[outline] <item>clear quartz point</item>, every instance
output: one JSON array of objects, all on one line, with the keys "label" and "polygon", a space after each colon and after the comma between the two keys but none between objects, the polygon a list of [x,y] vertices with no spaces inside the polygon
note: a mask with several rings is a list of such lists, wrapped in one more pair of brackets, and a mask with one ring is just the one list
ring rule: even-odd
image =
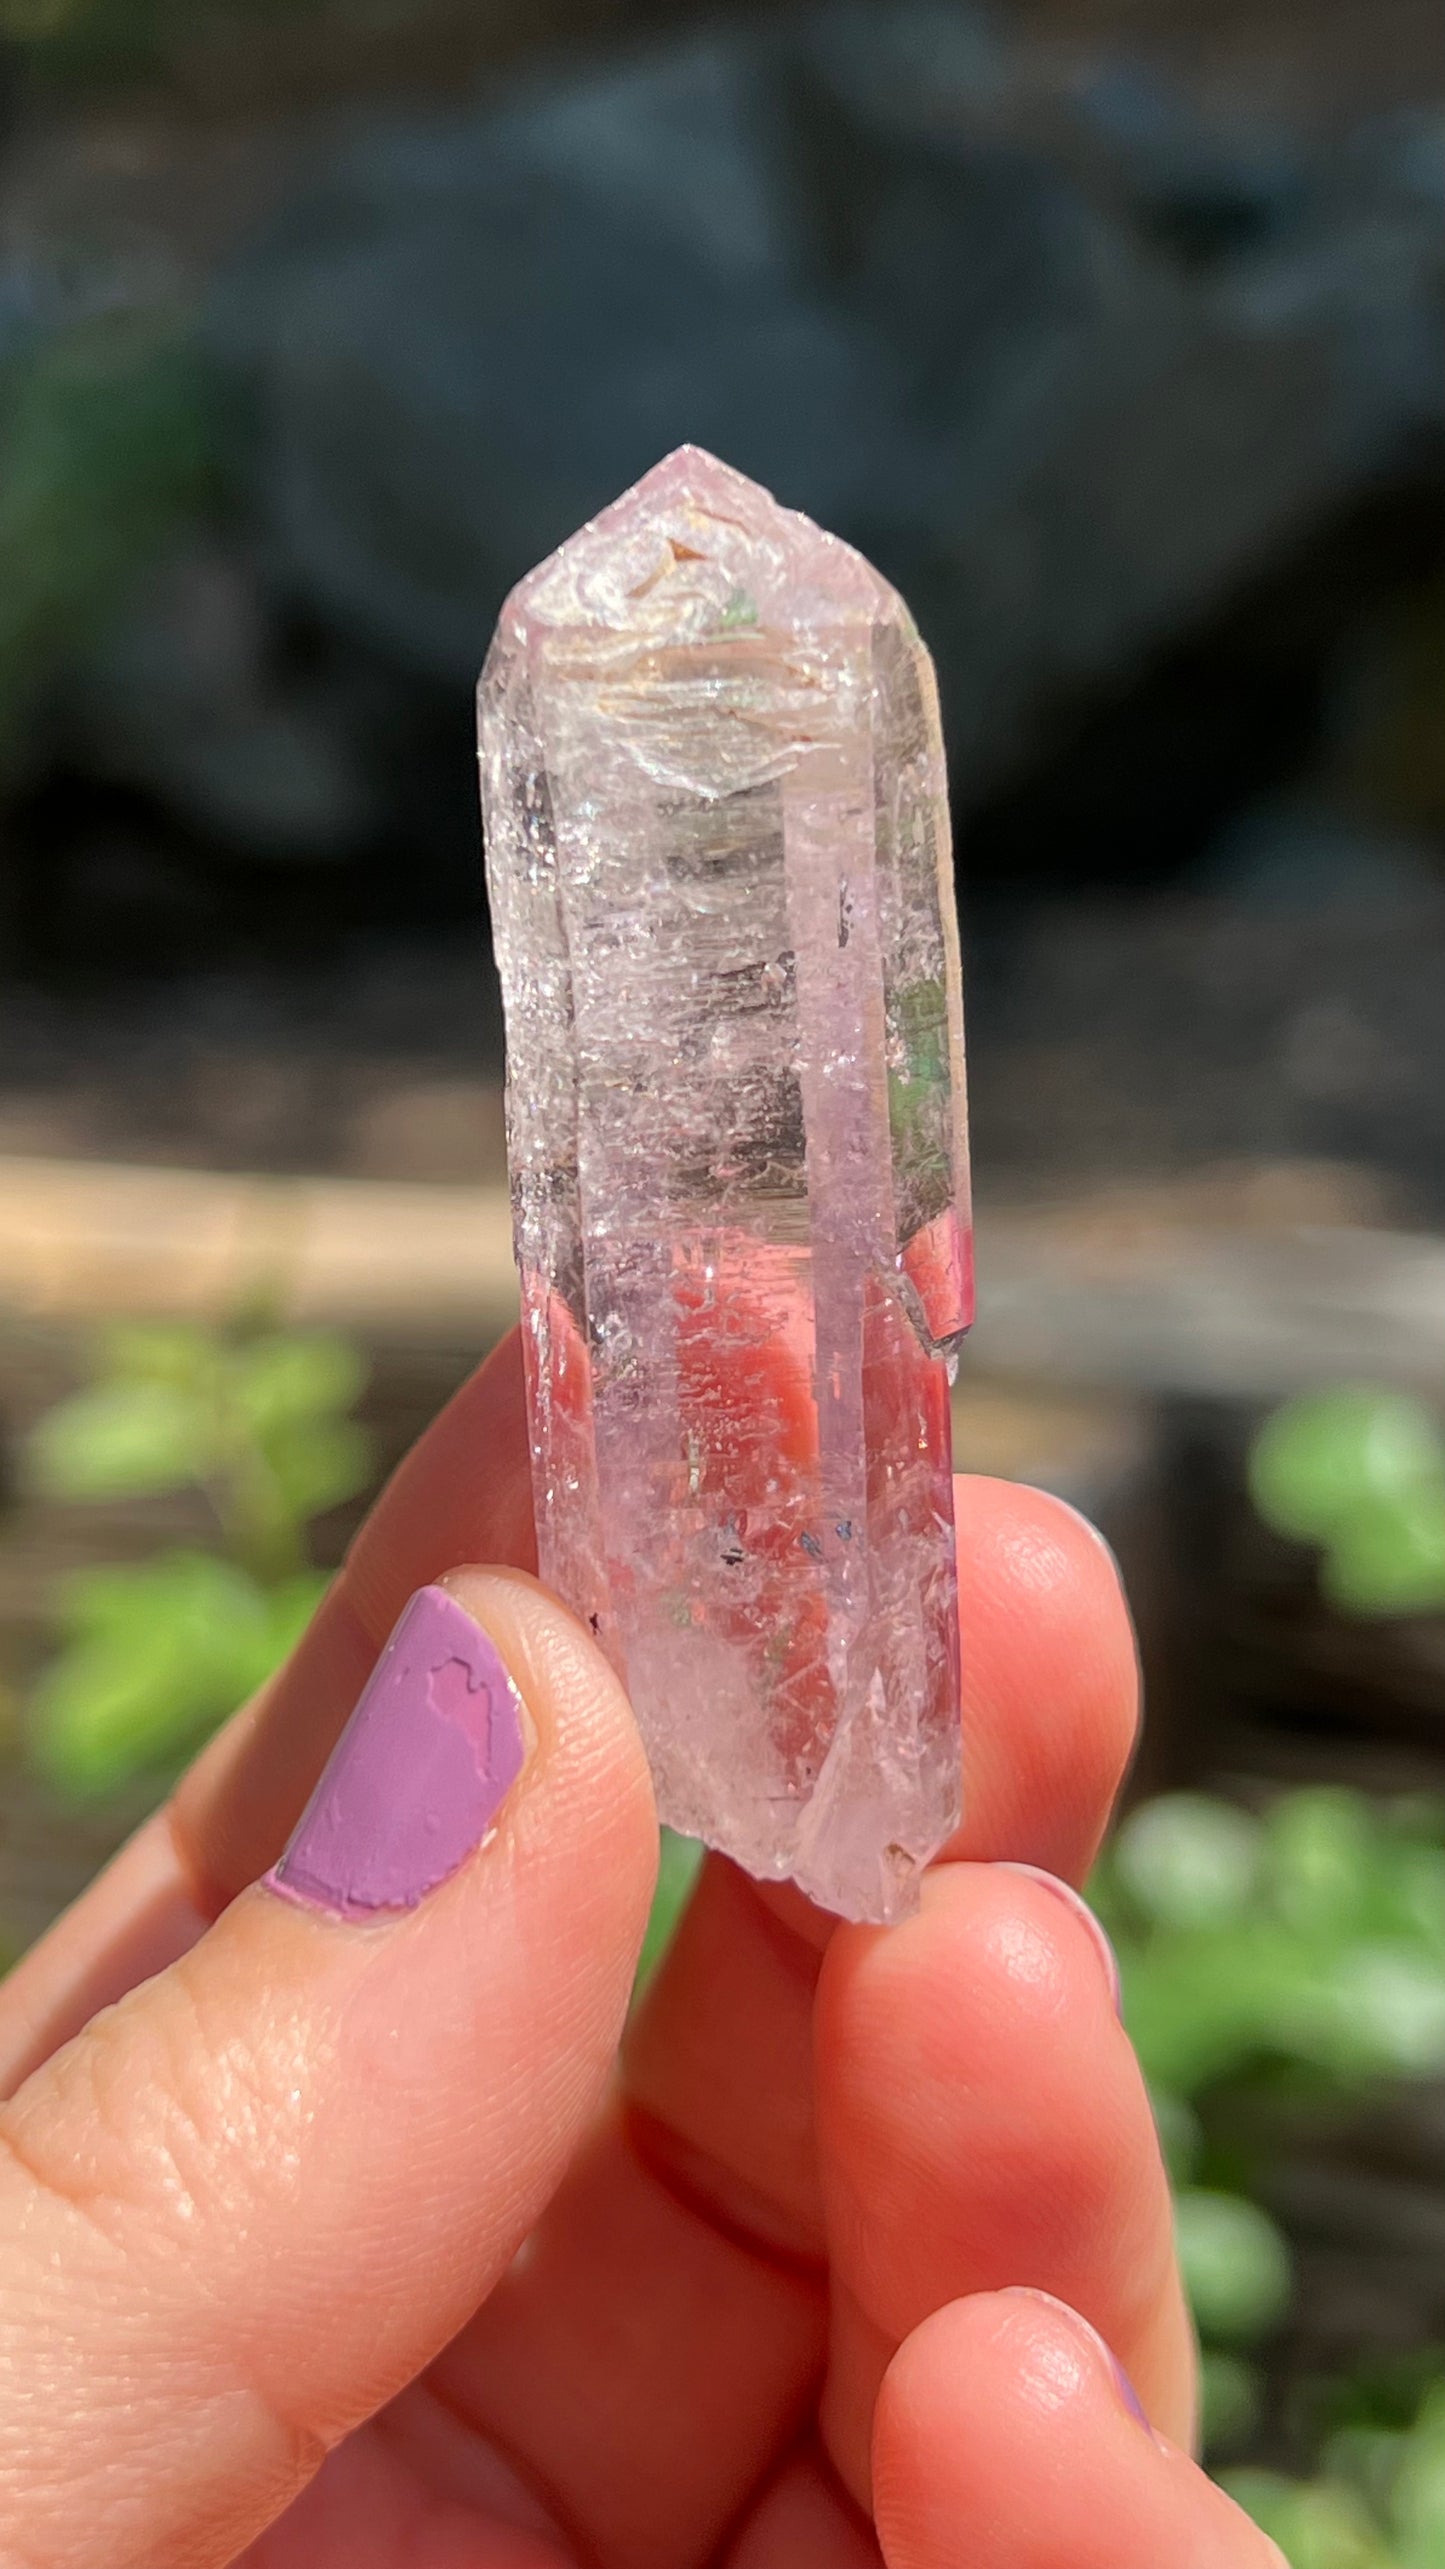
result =
[{"label": "clear quartz point", "polygon": [[508,1035],[508,1125],[541,1572],[591,1627],[626,1681],[651,1758],[662,1819],[852,1919],[892,1920],[917,1905],[919,1874],[959,1815],[961,1734],[948,1384],[972,1299],[959,969],[943,758],[933,668],[902,600],[859,554],[702,450],[677,450],[522,581],[505,605],[480,687],[481,762],[489,878]]}]

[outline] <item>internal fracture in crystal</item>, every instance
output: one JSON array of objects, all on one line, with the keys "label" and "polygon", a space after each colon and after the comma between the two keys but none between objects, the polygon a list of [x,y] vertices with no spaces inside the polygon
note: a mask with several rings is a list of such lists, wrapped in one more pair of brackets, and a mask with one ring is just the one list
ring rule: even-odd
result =
[{"label": "internal fracture in crystal", "polygon": [[916,1906],[919,1874],[958,1818],[961,1739],[948,1384],[972,1302],[960,991],[943,760],[932,666],[903,602],[860,555],[701,450],[681,448],[528,576],[504,607],[480,687],[481,758],[489,879],[508,1035],[508,1127],[541,1571],[592,1628],[627,1683],[650,1756],[662,1819],[849,1917],[888,1920]]}]

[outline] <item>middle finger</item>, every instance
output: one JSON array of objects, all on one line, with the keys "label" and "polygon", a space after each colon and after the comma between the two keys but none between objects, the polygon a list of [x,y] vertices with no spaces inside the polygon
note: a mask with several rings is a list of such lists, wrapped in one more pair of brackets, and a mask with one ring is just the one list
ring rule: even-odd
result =
[{"label": "middle finger", "polygon": [[[714,1861],[626,2047],[623,2112],[558,2197],[527,2257],[445,2360],[445,2398],[513,2457],[594,2558],[634,2569],[673,2569],[711,2557],[814,2397],[823,2355],[823,2219],[813,2118],[813,2017],[816,1980],[831,1923]],[[1133,1646],[1115,1572],[1093,1532],[1057,1501],[1004,1483],[958,1484],[970,1805],[961,1843],[973,1854],[1083,1869],[1101,1831],[1132,1741],[1136,1708]]]},{"label": "middle finger", "polygon": [[1193,2345],[1175,2265],[1170,2198],[1143,2079],[1118,2014],[1118,1979],[1106,1941],[1076,1893],[1049,1875],[1011,1866],[948,1864],[930,1875],[922,1914],[889,1936],[853,1929],[833,1940],[818,1995],[817,2046],[822,2156],[832,2258],[833,2325],[823,2419],[826,2445],[856,2500],[867,2503],[874,2403],[884,2372],[901,2342],[944,2305],[982,2293],[1027,2286],[1068,2304],[1097,2328],[1136,2385],[1155,2423],[1182,2445],[1192,2432]]}]

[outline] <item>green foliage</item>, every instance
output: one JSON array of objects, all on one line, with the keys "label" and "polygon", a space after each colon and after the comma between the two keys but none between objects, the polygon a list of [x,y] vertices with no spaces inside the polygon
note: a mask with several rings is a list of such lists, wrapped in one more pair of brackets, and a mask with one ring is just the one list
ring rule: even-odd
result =
[{"label": "green foliage", "polygon": [[110,1331],[100,1345],[95,1380],[41,1421],[29,1448],[32,1482],[43,1495],[67,1501],[102,1502],[199,1486],[210,1494],[230,1556],[262,1581],[291,1577],[304,1565],[307,1520],[363,1488],[370,1468],[369,1440],[347,1414],[364,1386],[364,1367],[353,1349],[332,1337],[261,1334],[225,1340],[199,1328],[131,1326]]},{"label": "green foliage", "polygon": [[1261,1515],[1276,1532],[1322,1548],[1321,1586],[1328,1600],[1342,1613],[1364,1616],[1445,1612],[1445,1433],[1425,1405],[1394,1392],[1369,1386],[1346,1386],[1288,1401],[1267,1420],[1254,1442],[1249,1463],[1250,1492]]},{"label": "green foliage", "polygon": [[1326,2480],[1303,2484],[1266,2471],[1242,2470],[1222,2475],[1225,2486],[1268,2535],[1278,2543],[1292,2569],[1402,2569],[1358,2493],[1346,2485]]},{"label": "green foliage", "polygon": [[40,1422],[28,1452],[32,1486],[54,1501],[102,1503],[198,1488],[210,1498],[221,1541],[221,1552],[173,1551],[142,1564],[84,1572],[66,1583],[57,1599],[62,1645],[31,1699],[30,1734],[35,1761],[56,1785],[76,1795],[104,1795],[136,1774],[166,1767],[188,1752],[277,1666],[298,1638],[325,1585],[306,1557],[308,1520],[363,1487],[370,1473],[370,1440],[348,1414],[365,1381],[356,1351],[332,1337],[248,1331],[226,1336],[183,1326],[126,1326],[108,1332],[97,1351],[94,1379]]},{"label": "green foliage", "polygon": [[296,18],[317,14],[323,0],[0,0],[0,37],[25,47],[36,69],[58,82],[111,82],[154,73],[189,42],[231,32],[250,21]]},{"label": "green foliage", "polygon": [[1248,2469],[1221,2473],[1222,2483],[1282,2547],[1293,2569],[1438,2569],[1445,2552],[1445,2383],[1431,2386],[1405,2422],[1398,2426],[1360,2426],[1338,2433],[1326,2448],[1324,2473],[1312,2482],[1297,2482],[1273,2473]]},{"label": "green foliage", "polygon": [[664,1828],[661,1832],[658,1878],[637,1972],[637,1991],[641,1990],[656,1969],[672,1939],[692,1891],[705,1852],[699,1843]]},{"label": "green foliage", "polygon": [[1176,2241],[1185,2284],[1201,2336],[1219,2346],[1237,2349],[1253,2345],[1275,2328],[1289,2306],[1293,2274],[1288,2249],[1275,2225],[1257,2205],[1238,2196],[1191,2187],[1176,2199]]},{"label": "green foliage", "polygon": [[1445,2385],[1437,2385],[1428,2395],[1413,2426],[1399,2440],[1396,2451],[1386,2462],[1387,2487],[1386,2502],[1401,2569],[1438,2569],[1445,2552]]},{"label": "green foliage", "polygon": [[[1180,2261],[1202,2341],[1205,2447],[1216,2462],[1248,2448],[1261,2420],[1264,2376],[1257,2358],[1288,2314],[1292,2283],[1288,2243],[1250,2188],[1267,2175],[1270,2107],[1284,2101],[1293,2115],[1382,2081],[1445,2071],[1445,1813],[1424,1798],[1380,1806],[1352,1793],[1321,1788],[1283,1795],[1263,1817],[1196,1794],[1166,1796],[1129,1816],[1096,1874],[1091,1895],[1119,1950],[1127,2023],[1144,2061],[1176,2196]],[[1299,2569],[1433,2569],[1445,2555],[1445,2383],[1430,2384],[1435,2355],[1426,2349],[1416,2375],[1404,2382],[1343,2378],[1329,2390],[1335,2418],[1316,2480],[1249,2469],[1219,2475]],[[1291,1490],[1295,1519],[1341,1483],[1332,1465]],[[1253,2156],[1240,2138],[1255,2129]]]},{"label": "green foliage", "polygon": [[59,1597],[63,1647],[32,1697],[31,1716],[37,1762],[52,1782],[73,1795],[105,1795],[139,1772],[163,1766],[193,1748],[273,1671],[297,1640],[325,1588],[321,1576],[306,1573],[266,1590],[238,1567],[204,1554],[174,1552],[143,1566],[86,1573],[67,1582]]},{"label": "green foliage", "polygon": [[0,371],[0,774],[19,760],[27,723],[54,674],[92,639],[174,527],[206,507],[216,488],[218,440],[208,382],[195,352],[171,318],[127,311],[106,313],[34,342]]},{"label": "green foliage", "polygon": [[1427,1486],[1374,1500],[1339,1527],[1325,1553],[1321,1571],[1322,1592],[1339,1612],[1355,1616],[1423,1614],[1445,1610],[1445,1487]]},{"label": "green foliage", "polygon": [[1191,1795],[1170,1796],[1130,1816],[1096,1877],[1095,1897],[1119,1947],[1129,2025],[1152,2085],[1166,2096],[1189,2101],[1211,2084],[1252,2071],[1286,2067],[1335,2083],[1445,2071],[1445,1853],[1436,1812],[1421,1803],[1378,1808],[1355,1795],[1323,1788],[1287,1796],[1264,1819]]},{"label": "green foliage", "polygon": [[1237,2454],[1249,2445],[1258,2428],[1263,2405],[1260,2369],[1243,2357],[1207,2345],[1200,2350],[1200,2387],[1202,2438],[1205,2449],[1214,2456]]},{"label": "green foliage", "polygon": [[1137,1812],[1115,1843],[1113,1858],[1116,1874],[1142,1916],[1154,1924],[1182,1930],[1210,1928],[1228,1923],[1247,1912],[1262,1858],[1260,1832],[1253,1821],[1232,1806],[1203,1796],[1180,1795],[1160,1799]]},{"label": "green foliage", "polygon": [[137,64],[148,60],[153,29],[166,0],[0,0],[0,39],[35,50],[42,58],[52,49],[61,52],[68,42],[85,41],[86,33],[100,21],[113,20],[124,30],[123,42]]}]

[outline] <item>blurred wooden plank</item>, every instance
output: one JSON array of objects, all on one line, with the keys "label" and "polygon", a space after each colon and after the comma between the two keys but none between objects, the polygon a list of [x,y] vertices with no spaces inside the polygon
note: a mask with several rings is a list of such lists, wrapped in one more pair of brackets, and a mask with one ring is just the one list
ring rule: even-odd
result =
[{"label": "blurred wooden plank", "polygon": [[988,1370],[1035,1376],[1068,1385],[1127,1388],[1137,1393],[1267,1400],[1333,1379],[1368,1378],[1438,1393],[1445,1370],[1445,1240],[1379,1231],[1299,1227],[1276,1234],[1167,1228],[1111,1234],[1106,1224],[1064,1215],[1044,1219],[1011,1217],[980,1225],[978,1354]]},{"label": "blurred wooden plank", "polygon": [[[979,1224],[980,1322],[964,1371],[1087,1390],[1271,1398],[1298,1386],[1359,1374],[1437,1390],[1445,1368],[1445,1241],[1356,1223],[1351,1188],[1312,1171],[1175,1187],[1141,1188],[1066,1206],[984,1209]],[[72,1322],[128,1313],[214,1318],[261,1301],[287,1321],[338,1324],[370,1340],[476,1348],[496,1337],[517,1311],[508,1204],[503,1189],[259,1177],[0,1157],[0,1309],[23,1321]]]},{"label": "blurred wooden plank", "polygon": [[0,1159],[0,1306],[28,1319],[84,1320],[123,1315],[213,1319],[261,1303],[279,1318],[431,1340],[477,1343],[497,1336],[515,1316],[517,1298],[507,1199],[503,1190],[320,1179],[286,1179],[14,1157]]}]

